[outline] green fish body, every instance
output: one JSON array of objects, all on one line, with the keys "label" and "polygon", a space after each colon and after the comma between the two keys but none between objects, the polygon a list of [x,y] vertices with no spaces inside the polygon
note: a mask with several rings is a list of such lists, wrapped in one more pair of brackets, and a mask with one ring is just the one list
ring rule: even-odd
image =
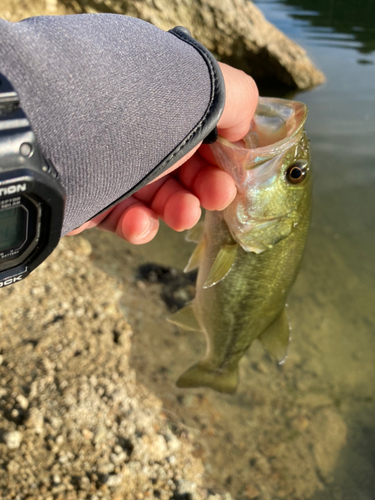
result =
[{"label": "green fish body", "polygon": [[204,332],[207,339],[207,352],[203,360],[194,365],[181,376],[176,384],[180,387],[193,387],[206,386],[221,392],[232,393],[238,386],[238,363],[254,340],[259,339],[265,347],[280,363],[287,354],[290,336],[285,310],[287,295],[298,273],[309,226],[311,201],[311,178],[308,142],[303,128],[307,113],[305,104],[279,99],[261,98],[249,132],[242,142],[232,144],[220,137],[211,147],[218,165],[233,177],[237,185],[238,195],[228,208],[221,212],[207,212],[203,226],[192,230],[190,236],[198,245],[186,269],[199,267],[195,300],[185,308],[177,312],[170,320],[183,327]]}]

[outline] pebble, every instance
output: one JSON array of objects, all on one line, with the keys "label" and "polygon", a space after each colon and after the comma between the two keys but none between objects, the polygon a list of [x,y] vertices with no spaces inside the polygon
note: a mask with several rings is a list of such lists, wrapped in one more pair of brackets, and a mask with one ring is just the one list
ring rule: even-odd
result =
[{"label": "pebble", "polygon": [[108,487],[116,487],[120,485],[122,483],[123,479],[123,475],[121,474],[115,474],[113,475],[109,475],[107,480],[106,483]]},{"label": "pebble", "polygon": [[88,429],[87,430],[86,428],[82,430],[82,434],[85,439],[90,440],[92,439],[94,435],[93,432]]},{"label": "pebble", "polygon": [[64,442],[64,436],[62,435],[58,435],[55,440],[56,444],[59,446],[61,446]]},{"label": "pebble", "polygon": [[256,362],[256,367],[257,371],[258,371],[263,374],[267,374],[269,373],[269,369],[267,365],[264,362],[260,361],[257,364]]},{"label": "pebble", "polygon": [[260,491],[255,487],[251,486],[247,486],[245,490],[245,497],[251,500],[257,499],[260,494]]},{"label": "pebble", "polygon": [[302,416],[299,416],[293,419],[291,424],[293,429],[297,430],[298,432],[302,432],[308,428],[310,422],[309,421],[306,417]]},{"label": "pebble", "polygon": [[43,414],[40,409],[39,409],[35,407],[29,409],[28,416],[25,422],[26,427],[32,428],[37,434],[41,434],[43,432],[44,424],[44,419]]},{"label": "pebble", "polygon": [[4,435],[4,441],[8,448],[9,449],[15,449],[19,448],[22,440],[22,433],[18,431],[9,431],[11,432],[6,432]]},{"label": "pebble", "polygon": [[105,464],[101,464],[98,468],[98,472],[101,474],[105,475],[109,474],[113,471],[115,467],[113,463],[103,463]]},{"label": "pebble", "polygon": [[21,395],[18,395],[16,399],[17,402],[22,409],[25,410],[27,409],[29,405],[29,401],[28,400],[25,396]]},{"label": "pebble", "polygon": [[271,468],[269,463],[267,459],[263,456],[260,455],[256,457],[255,465],[256,469],[263,473],[265,475],[269,475],[271,472]]},{"label": "pebble", "polygon": [[185,495],[187,498],[189,494],[192,498],[196,492],[196,487],[197,487],[196,483],[195,483],[181,479],[181,480],[178,481],[176,491],[177,495],[181,495],[181,496]]}]

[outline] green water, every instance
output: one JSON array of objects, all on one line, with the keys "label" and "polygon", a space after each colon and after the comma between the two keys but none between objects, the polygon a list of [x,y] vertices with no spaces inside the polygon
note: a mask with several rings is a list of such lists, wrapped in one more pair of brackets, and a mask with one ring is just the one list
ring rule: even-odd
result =
[{"label": "green water", "polygon": [[[290,306],[302,333],[316,344],[316,357],[322,364],[325,382],[330,381],[342,401],[341,413],[348,427],[347,440],[338,457],[334,473],[334,480],[321,492],[315,493],[314,499],[338,498],[347,499],[375,499],[375,388],[374,384],[375,340],[375,134],[375,3],[371,0],[289,0],[274,2],[260,0],[256,2],[268,19],[302,45],[327,76],[327,84],[312,91],[298,95],[310,108],[307,130],[311,141],[315,175],[313,222],[302,272],[292,294]],[[304,350],[303,337],[299,336],[298,341]],[[310,316],[316,308],[316,316]]]},{"label": "green water", "polygon": [[204,339],[197,333],[179,331],[164,321],[168,311],[160,297],[160,285],[145,285],[136,279],[136,268],[140,263],[153,261],[183,268],[192,248],[185,243],[182,236],[163,228],[155,242],[137,249],[108,236],[95,233],[90,237],[98,260],[124,282],[126,291],[121,303],[134,329],[132,362],[139,379],[161,398],[171,424],[187,429],[196,436],[196,451],[206,465],[205,482],[215,490],[228,490],[235,499],[277,500],[282,498],[293,500],[373,500],[375,496],[375,128],[375,4],[372,0],[296,0],[274,1],[260,0],[255,2],[270,21],[303,46],[327,77],[327,83],[311,91],[298,94],[295,98],[304,101],[310,110],[306,129],[311,140],[314,172],[314,200],[312,225],[302,269],[288,301],[288,313],[292,327],[292,342],[289,358],[283,367],[278,367],[264,353],[260,346],[254,345],[241,364],[241,381],[238,394],[227,397],[207,390],[182,391],[175,388],[174,382],[181,371],[204,354]]}]

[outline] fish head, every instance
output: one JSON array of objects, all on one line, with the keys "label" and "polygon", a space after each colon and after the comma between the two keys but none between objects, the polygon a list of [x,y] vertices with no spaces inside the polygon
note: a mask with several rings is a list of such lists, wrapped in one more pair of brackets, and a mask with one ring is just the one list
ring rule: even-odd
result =
[{"label": "fish head", "polygon": [[242,141],[232,143],[220,137],[211,148],[219,167],[229,173],[235,181],[238,193],[235,199],[223,212],[226,223],[234,239],[244,250],[259,253],[263,252],[291,234],[305,215],[310,206],[311,180],[309,145],[304,128],[307,115],[307,108],[303,103],[281,99],[261,98],[248,132]]}]

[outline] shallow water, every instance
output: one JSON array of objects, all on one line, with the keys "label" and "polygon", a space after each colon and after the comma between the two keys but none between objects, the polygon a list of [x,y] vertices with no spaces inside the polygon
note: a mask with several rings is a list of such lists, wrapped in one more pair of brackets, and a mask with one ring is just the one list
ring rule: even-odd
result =
[{"label": "shallow water", "polygon": [[[341,500],[373,500],[375,496],[375,197],[375,7],[372,0],[296,0],[274,1],[260,0],[256,2],[268,19],[303,46],[327,77],[327,84],[294,97],[306,103],[310,110],[307,126],[312,148],[314,175],[314,196],[313,219],[302,269],[288,301],[288,308],[293,338],[289,357],[284,366],[279,367],[265,355],[260,345],[254,345],[241,364],[241,380],[238,393],[233,396],[220,395],[208,390],[180,390],[173,387],[177,376],[204,353],[204,340],[196,332],[183,332],[164,321],[168,311],[160,297],[161,285],[146,284],[136,277],[137,265],[150,261],[183,268],[193,247],[185,243],[182,236],[163,228],[156,241],[142,248],[134,248],[107,234],[89,233],[98,262],[125,283],[123,307],[134,329],[132,361],[140,380],[162,398],[166,413],[172,425],[185,427],[196,436],[196,452],[205,462],[207,473],[206,482],[214,488],[230,491],[234,498]],[[186,288],[177,293],[187,297]]]}]

